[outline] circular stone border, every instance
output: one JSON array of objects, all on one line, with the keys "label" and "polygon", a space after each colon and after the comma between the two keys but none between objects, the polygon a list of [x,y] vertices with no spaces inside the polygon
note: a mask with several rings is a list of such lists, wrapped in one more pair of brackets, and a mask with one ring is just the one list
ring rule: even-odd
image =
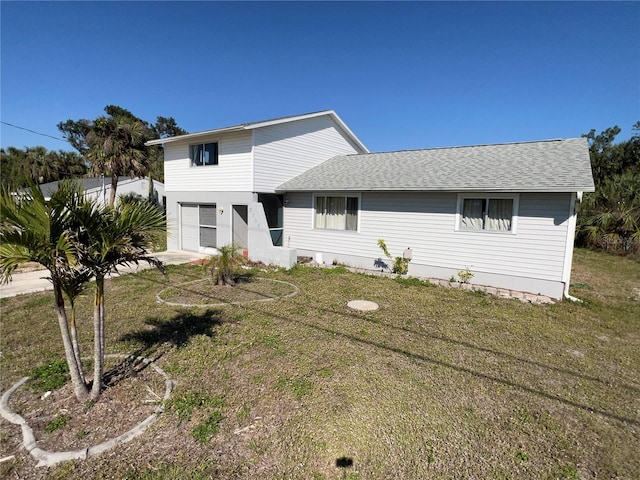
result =
[{"label": "circular stone border", "polygon": [[[22,444],[26,449],[38,462],[36,467],[49,466],[65,461],[76,460],[84,460],[89,457],[96,456],[118,445],[129,441],[143,433],[147,427],[156,421],[158,415],[164,411],[164,402],[157,406],[153,413],[140,423],[128,431],[114,438],[110,439],[92,447],[72,451],[52,452],[46,451],[39,448],[32,430],[22,416],[10,410],[8,403],[10,397],[14,392],[28,381],[30,377],[23,377],[0,397],[0,415],[8,421],[21,426],[23,438]],[[165,391],[163,402],[169,399],[173,390],[174,382],[155,362],[144,357],[121,354],[108,354],[106,358],[133,358],[153,367],[155,371],[165,379]]]},{"label": "circular stone border", "polygon": [[175,288],[200,282],[208,281],[211,280],[207,278],[183,283],[173,286],[167,287],[160,291],[156,296],[156,302],[172,306],[189,307],[212,307],[230,305],[238,305],[262,302],[274,301],[279,299],[292,297],[298,294],[299,290],[297,286],[289,282],[261,277],[254,277],[255,280],[265,281],[284,284],[293,287],[294,291],[286,295],[270,298],[244,301],[203,304],[191,304],[172,302],[167,301],[161,298],[162,293],[172,288]]},{"label": "circular stone border", "polygon": [[347,307],[355,310],[364,311],[373,311],[378,310],[379,306],[377,303],[371,301],[363,300],[352,300],[347,303]]}]

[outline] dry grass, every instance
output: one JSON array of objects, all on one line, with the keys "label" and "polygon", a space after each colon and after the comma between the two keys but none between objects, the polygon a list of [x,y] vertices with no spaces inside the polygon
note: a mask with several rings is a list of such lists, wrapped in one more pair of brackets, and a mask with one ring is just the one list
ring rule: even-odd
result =
[{"label": "dry grass", "polygon": [[[148,271],[110,281],[107,294],[107,351],[115,353],[141,353],[153,357],[176,380],[175,401],[144,436],[87,462],[75,462],[35,471],[35,462],[18,447],[19,430],[3,421],[0,456],[15,454],[17,459],[0,465],[0,475],[28,478],[190,478],[353,479],[420,478],[639,478],[640,416],[638,400],[640,393],[640,303],[632,293],[640,284],[640,267],[632,260],[576,250],[573,294],[586,302],[536,306],[464,291],[398,284],[395,280],[352,274],[339,269],[260,272],[260,276],[291,282],[301,289],[297,296],[272,302],[189,309],[157,304],[154,295],[166,287],[200,279],[203,271],[191,266],[172,267],[167,277]],[[3,391],[34,366],[63,355],[49,294],[35,294],[1,301],[1,384]],[[80,308],[83,347],[91,351],[89,298]],[[378,302],[380,310],[361,314],[347,309],[346,303],[356,298]],[[216,414],[214,427],[204,441],[197,434]],[[217,399],[215,408],[206,402],[187,399]]]}]

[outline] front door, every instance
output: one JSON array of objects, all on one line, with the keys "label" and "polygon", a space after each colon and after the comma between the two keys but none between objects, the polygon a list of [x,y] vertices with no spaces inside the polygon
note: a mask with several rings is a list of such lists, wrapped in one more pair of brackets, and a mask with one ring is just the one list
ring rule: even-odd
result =
[{"label": "front door", "polygon": [[233,205],[232,232],[232,241],[238,247],[246,250],[248,247],[248,209],[247,205]]}]

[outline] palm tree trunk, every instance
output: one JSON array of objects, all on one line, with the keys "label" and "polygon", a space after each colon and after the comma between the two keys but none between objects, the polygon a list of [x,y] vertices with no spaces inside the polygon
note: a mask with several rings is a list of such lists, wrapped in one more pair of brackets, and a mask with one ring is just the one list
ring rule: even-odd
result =
[{"label": "palm tree trunk", "polygon": [[86,385],[86,381],[84,376],[84,372],[82,367],[82,363],[80,349],[77,336],[76,318],[75,305],[73,299],[71,302],[71,315],[70,319],[69,326],[70,337],[73,349],[76,362],[79,368],[79,373],[82,383]]},{"label": "palm tree trunk", "polygon": [[71,378],[75,394],[78,400],[82,402],[86,400],[89,392],[83,379],[82,366],[77,361],[75,353],[76,349],[69,332],[69,324],[65,309],[64,300],[60,286],[54,284],[54,292],[56,303],[56,310],[64,347],[65,351],[66,360],[68,364]]},{"label": "palm tree trunk", "polygon": [[100,397],[102,386],[102,380],[104,364],[104,299],[104,277],[97,277],[94,300],[94,374],[92,387],[90,395],[90,400],[95,401]]},{"label": "palm tree trunk", "polygon": [[112,174],[111,180],[111,184],[110,197],[109,204],[110,206],[114,206],[116,197],[117,186],[118,182],[118,177],[116,174]]}]

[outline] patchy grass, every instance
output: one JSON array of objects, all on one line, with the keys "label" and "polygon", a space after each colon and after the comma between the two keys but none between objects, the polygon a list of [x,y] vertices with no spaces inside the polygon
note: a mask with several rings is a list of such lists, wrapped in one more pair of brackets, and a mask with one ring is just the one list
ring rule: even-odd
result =
[{"label": "patchy grass", "polygon": [[54,390],[63,386],[70,378],[68,366],[66,360],[62,359],[50,361],[43,364],[30,370],[28,374],[30,378],[29,385],[34,391],[43,392]]},{"label": "patchy grass", "polygon": [[[585,301],[539,306],[459,290],[428,287],[415,280],[402,281],[350,273],[343,268],[320,269],[298,266],[289,271],[260,272],[258,276],[294,283],[300,290],[297,296],[269,302],[208,308],[179,308],[156,303],[155,294],[166,288],[205,278],[201,269],[191,266],[170,267],[167,277],[149,270],[107,282],[107,349],[109,353],[141,353],[154,359],[177,383],[164,414],[142,437],[86,462],[72,462],[43,470],[20,448],[20,429],[2,422],[1,456],[16,455],[16,461],[0,464],[0,476],[27,478],[246,478],[250,479],[511,478],[637,478],[640,471],[640,419],[638,409],[640,390],[640,303],[633,294],[640,285],[640,265],[632,260],[584,250],[575,250],[572,294]],[[54,312],[47,292],[9,299],[0,304],[2,390],[45,361],[64,357]],[[78,306],[80,340],[85,354],[91,353],[91,292]],[[352,299],[368,299],[381,305],[376,312],[353,312],[345,306]],[[94,426],[87,424],[78,434],[91,437]]]}]

